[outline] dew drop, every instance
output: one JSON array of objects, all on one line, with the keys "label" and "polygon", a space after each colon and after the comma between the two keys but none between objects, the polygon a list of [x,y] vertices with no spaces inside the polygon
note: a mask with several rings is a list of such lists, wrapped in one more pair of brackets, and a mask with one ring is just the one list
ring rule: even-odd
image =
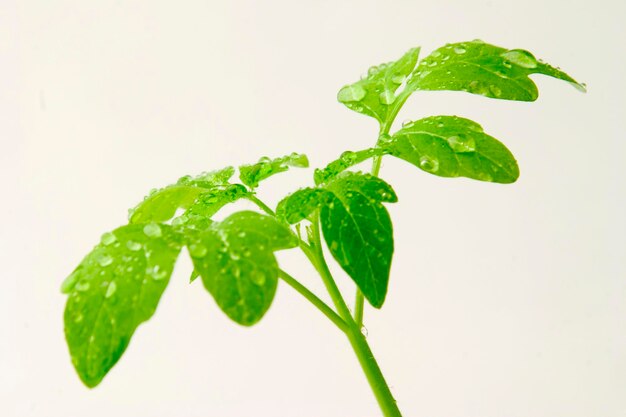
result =
[{"label": "dew drop", "polygon": [[436,159],[425,155],[420,158],[419,163],[420,168],[421,168],[426,171],[431,172],[435,172],[437,171],[439,167],[439,163],[437,159]]},{"label": "dew drop", "polygon": [[127,248],[132,251],[139,251],[142,247],[142,245],[138,242],[130,240],[129,239],[126,243]]},{"label": "dew drop", "polygon": [[355,152],[350,151],[346,151],[341,154],[340,158],[343,162],[347,164],[351,164],[355,162],[357,158],[357,156]]},{"label": "dew drop", "polygon": [[494,96],[496,97],[500,97],[502,93],[502,91],[498,86],[494,85],[490,85],[489,89]]},{"label": "dew drop", "polygon": [[177,183],[182,185],[183,184],[187,184],[191,182],[192,181],[192,177],[190,175],[186,175],[184,176],[179,178],[177,182]]},{"label": "dew drop", "polygon": [[396,75],[394,75],[391,79],[394,84],[401,84],[404,82],[405,78],[405,76],[400,74]]},{"label": "dew drop", "polygon": [[113,296],[115,294],[117,287],[115,282],[113,280],[108,286],[105,294],[105,298],[109,298]]},{"label": "dew drop", "polygon": [[244,231],[240,231],[237,235],[238,237],[243,238],[246,236],[246,232]]},{"label": "dew drop", "polygon": [[465,47],[461,45],[454,47],[454,52],[459,55],[462,54],[466,53],[467,51]]},{"label": "dew drop", "polygon": [[63,294],[67,294],[71,292],[74,288],[79,278],[79,269],[78,269],[73,272],[65,279],[61,285],[61,291]]},{"label": "dew drop", "polygon": [[233,251],[230,255],[230,258],[235,261],[239,260],[241,257],[238,253],[234,252]]},{"label": "dew drop", "polygon": [[156,265],[152,267],[149,267],[146,271],[147,274],[151,276],[154,280],[161,280],[167,277],[167,271],[159,267],[161,266],[157,265]]},{"label": "dew drop", "polygon": [[390,135],[388,134],[383,134],[379,137],[378,141],[380,145],[383,145],[391,143],[392,139]]},{"label": "dew drop", "polygon": [[390,90],[386,90],[379,94],[379,101],[383,104],[388,105],[392,104],[395,100],[395,94]]},{"label": "dew drop", "polygon": [[341,103],[350,102],[359,102],[365,97],[366,93],[365,89],[361,86],[357,84],[350,85],[343,87],[338,93],[337,98]]},{"label": "dew drop", "polygon": [[529,52],[524,50],[518,49],[510,50],[500,55],[513,64],[525,68],[532,69],[537,67],[537,61],[535,57]]},{"label": "dew drop", "polygon": [[260,271],[257,271],[251,275],[251,279],[253,283],[260,286],[265,284],[266,280],[266,276],[264,272]]},{"label": "dew drop", "polygon": [[360,330],[361,330],[361,332],[364,337],[368,337],[368,329],[364,326],[362,326]]},{"label": "dew drop", "polygon": [[172,220],[172,226],[180,226],[184,224],[188,221],[188,217],[186,215],[182,215],[178,217],[177,217]]},{"label": "dew drop", "polygon": [[377,74],[382,68],[382,64],[380,68],[376,66],[371,66],[368,70],[368,76],[373,76]]},{"label": "dew drop", "polygon": [[155,238],[160,237],[162,234],[161,228],[155,223],[151,223],[144,226],[143,231],[148,237]]},{"label": "dew drop", "polygon": [[208,250],[204,245],[198,243],[194,243],[189,246],[189,252],[191,256],[197,258],[201,258],[205,256],[207,254]]},{"label": "dew drop", "polygon": [[447,138],[448,143],[454,152],[459,153],[464,153],[475,152],[476,148],[476,144],[474,138],[470,136],[471,137],[463,136],[458,136],[454,135],[456,136],[451,136]]},{"label": "dew drop", "polygon": [[100,266],[104,267],[109,265],[113,262],[113,258],[110,256],[106,254],[102,254],[97,257],[97,261]]},{"label": "dew drop", "polygon": [[117,239],[113,233],[109,232],[105,233],[101,236],[101,243],[106,246],[113,244]]},{"label": "dew drop", "polygon": [[76,316],[74,320],[75,323],[79,323],[82,322],[83,318],[84,318],[83,314],[80,314],[76,315]]},{"label": "dew drop", "polygon": [[84,282],[79,282],[75,285],[75,289],[78,291],[82,292],[87,291],[90,287],[90,286],[89,282],[86,282],[82,281]]}]

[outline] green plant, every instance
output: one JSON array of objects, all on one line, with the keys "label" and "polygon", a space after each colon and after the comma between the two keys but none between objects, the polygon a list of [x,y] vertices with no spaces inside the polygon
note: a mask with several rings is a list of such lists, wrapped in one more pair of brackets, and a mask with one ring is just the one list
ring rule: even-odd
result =
[{"label": "green plant", "polygon": [[[257,163],[238,167],[241,183],[230,182],[236,170],[231,167],[194,176],[181,177],[175,184],[151,192],[129,215],[129,223],[107,233],[64,282],[61,290],[69,295],[64,316],[66,338],[75,369],[86,386],[95,387],[120,358],[136,328],[153,315],[182,247],[186,246],[194,266],[193,280],[200,276],[205,288],[228,317],[246,327],[257,323],[270,307],[280,278],[309,301],[347,336],[385,417],[401,415],[362,331],[365,298],[375,309],[383,306],[387,291],[393,248],[392,223],[384,204],[398,201],[392,186],[378,177],[382,157],[389,155],[404,160],[429,173],[444,177],[462,177],[503,184],[515,182],[520,173],[515,158],[502,143],[485,133],[479,124],[457,116],[434,116],[406,123],[391,135],[390,128],[401,107],[413,92],[421,90],[446,90],[463,91],[498,99],[535,101],[539,93],[529,74],[540,73],[564,80],[584,91],[585,87],[561,71],[535,59],[531,53],[518,49],[510,50],[475,41],[445,45],[418,62],[419,47],[410,50],[397,61],[371,67],[364,78],[339,90],[338,100],[352,110],[375,118],[379,123],[378,140],[372,148],[345,152],[324,168],[314,170],[314,186],[300,189],[284,198],[274,210],[257,198],[254,191],[260,182],[291,167],[308,167],[307,156],[295,153],[277,159],[263,158]],[[278,265],[273,252],[298,247],[316,268],[334,304],[330,307]],[[327,266],[322,244],[322,234],[333,257],[356,285],[356,300],[351,313]],[[240,199],[251,200],[261,211],[239,211],[218,222],[211,217],[226,205]],[[371,173],[365,174],[348,169],[371,158]]]}]

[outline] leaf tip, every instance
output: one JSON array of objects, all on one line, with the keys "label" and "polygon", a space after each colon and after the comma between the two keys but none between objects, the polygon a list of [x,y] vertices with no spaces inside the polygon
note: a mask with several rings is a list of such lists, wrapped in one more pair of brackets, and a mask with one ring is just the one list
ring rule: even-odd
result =
[{"label": "leaf tip", "polygon": [[587,93],[587,85],[584,83],[580,83],[576,81],[570,82],[570,84],[579,91],[583,93]]}]

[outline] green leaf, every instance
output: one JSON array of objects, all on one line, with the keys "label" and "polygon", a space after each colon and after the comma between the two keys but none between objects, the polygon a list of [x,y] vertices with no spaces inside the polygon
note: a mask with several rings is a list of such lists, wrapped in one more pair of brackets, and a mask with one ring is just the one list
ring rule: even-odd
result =
[{"label": "green leaf", "polygon": [[403,55],[399,60],[371,67],[364,78],[352,84],[347,85],[340,89],[337,96],[338,101],[342,103],[352,110],[376,118],[381,124],[386,122],[397,99],[396,90],[404,83],[415,67],[419,53],[419,48],[413,48]]},{"label": "green leaf", "polygon": [[172,225],[185,229],[190,229],[204,230],[213,223],[211,217],[221,209],[225,205],[250,195],[250,193],[242,184],[231,184],[223,187],[217,187],[207,191],[200,195],[196,199],[181,216],[177,217],[172,221]]},{"label": "green leaf", "polygon": [[251,326],[261,319],[271,304],[276,291],[279,269],[273,251],[295,247],[298,243],[289,228],[271,217],[250,211],[235,212],[221,222],[213,223],[210,228],[192,238],[187,244],[195,269],[200,275],[206,289],[210,292],[221,309],[234,321],[245,326]]},{"label": "green leaf", "polygon": [[515,159],[509,150],[499,141],[485,133],[480,125],[470,120],[454,116],[433,116],[409,123],[393,135],[391,141],[385,145],[390,154],[405,160],[425,171],[432,174],[444,177],[465,177],[483,181],[502,183],[511,183],[516,181],[519,176],[519,169]]},{"label": "green leaf", "polygon": [[[381,156],[385,154],[386,150],[382,148],[370,148],[363,150],[354,152],[352,151],[346,151],[341,154],[340,158],[330,163],[323,169],[315,169],[314,174],[314,180],[316,185],[320,185],[328,182],[338,175],[340,173],[353,166],[366,160],[377,156]],[[389,134],[384,136],[389,139]]]},{"label": "green leaf", "polygon": [[271,176],[281,172],[287,171],[289,167],[296,167],[305,168],[309,166],[308,158],[303,154],[293,153],[289,155],[273,159],[266,157],[261,158],[258,163],[247,165],[243,165],[239,167],[240,177],[241,181],[246,185],[252,188],[256,188],[259,184],[259,182]]},{"label": "green leaf", "polygon": [[279,202],[277,206],[276,213],[277,217],[285,221],[290,224],[295,224],[307,218],[324,204],[329,199],[329,194],[326,190],[318,188],[303,188],[289,195]]},{"label": "green leaf", "polygon": [[101,241],[83,260],[62,285],[62,292],[69,294],[64,316],[66,338],[74,366],[83,382],[89,387],[97,386],[107,373],[117,362],[125,350],[136,328],[153,315],[161,296],[167,285],[181,247],[180,237],[169,226],[150,223],[124,226],[103,235]]},{"label": "green leaf", "polygon": [[408,84],[409,88],[413,90],[445,90],[464,91],[492,98],[525,101],[535,101],[538,96],[537,86],[528,76],[535,73],[546,75],[569,82],[580,90],[585,91],[585,87],[560,70],[538,60],[530,52],[520,49],[510,50],[475,40],[475,41],[450,44],[436,50],[427,57],[421,60],[419,65]]},{"label": "green leaf", "polygon": [[393,249],[393,237],[391,220],[383,202],[397,202],[397,197],[391,186],[379,178],[370,175],[345,171],[327,184],[326,189],[332,194],[327,203],[322,207],[320,218],[324,237],[333,256],[344,270],[354,281],[371,305],[377,308],[381,308],[386,295]]},{"label": "green leaf", "polygon": [[181,177],[176,184],[168,186],[159,190],[154,189],[139,205],[129,211],[129,217],[130,223],[164,222],[172,218],[179,208],[185,209],[195,202],[198,196],[218,186],[225,186],[234,173],[234,167],[226,167],[224,169],[203,173],[195,177],[187,176]]}]

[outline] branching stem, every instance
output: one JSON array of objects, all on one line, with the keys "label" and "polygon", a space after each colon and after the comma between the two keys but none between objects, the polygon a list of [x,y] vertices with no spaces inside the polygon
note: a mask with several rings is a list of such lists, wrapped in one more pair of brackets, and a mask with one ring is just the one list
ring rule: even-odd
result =
[{"label": "branching stem", "polygon": [[339,329],[345,333],[348,329],[347,325],[342,318],[325,303],[307,288],[286,272],[280,269],[279,274],[280,278],[302,295],[335,324]]}]

